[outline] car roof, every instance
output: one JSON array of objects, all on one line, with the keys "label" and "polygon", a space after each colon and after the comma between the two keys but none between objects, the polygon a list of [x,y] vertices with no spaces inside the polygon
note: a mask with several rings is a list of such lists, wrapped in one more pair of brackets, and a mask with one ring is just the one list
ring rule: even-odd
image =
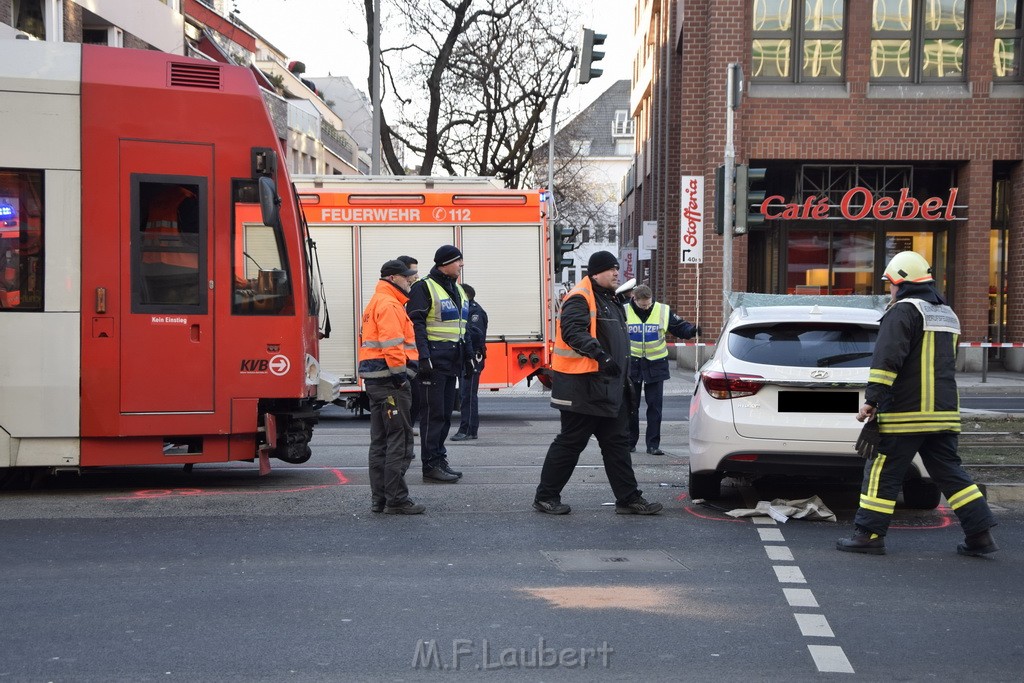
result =
[{"label": "car roof", "polygon": [[766,322],[820,322],[839,323],[846,322],[860,325],[877,323],[882,315],[876,309],[812,305],[794,305],[792,306],[744,306],[733,312],[729,322],[729,327]]}]

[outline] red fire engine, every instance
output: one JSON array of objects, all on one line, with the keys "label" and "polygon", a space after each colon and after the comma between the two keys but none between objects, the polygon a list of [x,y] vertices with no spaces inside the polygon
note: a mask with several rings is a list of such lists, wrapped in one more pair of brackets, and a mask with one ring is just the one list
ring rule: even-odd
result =
[{"label": "red fire engine", "polygon": [[156,52],[81,45],[4,40],[0,46],[0,276],[0,484],[19,468],[69,468],[110,465],[183,464],[259,459],[264,472],[270,456],[294,463],[308,460],[319,376],[317,274],[312,271],[304,225],[285,169],[276,163],[279,143],[253,75],[246,69]]},{"label": "red fire engine", "polygon": [[351,408],[366,406],[356,369],[362,311],[373,293],[383,262],[405,254],[418,259],[421,277],[429,272],[435,250],[444,243],[458,246],[466,256],[461,280],[474,286],[479,301],[489,316],[486,364],[479,388],[497,391],[538,375],[548,365],[551,311],[551,237],[548,226],[546,202],[542,191],[505,189],[494,178],[395,176],[298,176],[294,178],[301,205],[325,268],[324,285],[331,308],[333,329],[330,339],[321,341],[322,384],[333,383],[333,391],[321,392],[321,397]]}]

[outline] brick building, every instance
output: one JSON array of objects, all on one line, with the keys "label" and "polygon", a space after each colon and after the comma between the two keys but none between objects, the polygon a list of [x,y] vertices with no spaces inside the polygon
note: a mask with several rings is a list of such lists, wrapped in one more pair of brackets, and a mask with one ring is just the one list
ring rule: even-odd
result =
[{"label": "brick building", "polygon": [[[726,75],[729,62],[741,63],[747,84],[734,120],[736,163],[767,169],[764,186],[769,198],[765,222],[734,238],[732,290],[774,293],[885,294],[880,278],[889,256],[903,249],[917,250],[934,264],[937,280],[962,320],[962,341],[1024,341],[1024,175],[1024,81],[1021,73],[1023,0],[638,0],[636,11],[637,45],[630,104],[637,131],[637,158],[623,185],[627,194],[620,208],[623,244],[635,244],[642,220],[658,220],[660,248],[645,267],[657,294],[690,320],[699,316],[705,329],[716,329],[722,322],[723,237],[714,234],[713,209],[716,168],[722,163],[726,139]],[[704,177],[703,264],[680,263],[680,175]],[[1015,370],[1024,366],[1021,350],[991,350]],[[980,362],[982,350],[963,356],[967,365]]]}]

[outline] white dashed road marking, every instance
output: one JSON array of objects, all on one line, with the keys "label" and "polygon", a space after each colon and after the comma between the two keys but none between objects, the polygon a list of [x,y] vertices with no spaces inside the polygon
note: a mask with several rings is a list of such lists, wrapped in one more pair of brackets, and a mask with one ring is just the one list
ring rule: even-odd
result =
[{"label": "white dashed road marking", "polygon": [[854,673],[854,669],[840,646],[833,646],[808,645],[808,649],[820,672]]},{"label": "white dashed road marking", "polygon": [[[754,524],[763,525],[756,528],[761,541],[766,543],[764,547],[768,559],[774,562],[795,562],[794,557],[790,548],[785,545],[770,545],[770,543],[785,543],[781,529],[770,527],[777,524],[774,519],[766,517],[753,517]],[[841,647],[808,644],[808,650],[819,672],[855,673],[853,668]],[[801,634],[807,638],[834,638],[835,636],[825,616],[817,613],[795,612],[794,616]],[[801,588],[782,588],[789,606],[799,608],[819,608],[818,602],[811,589]],[[792,564],[773,564],[772,568],[779,582],[785,584],[802,584],[808,583],[799,566]]]}]

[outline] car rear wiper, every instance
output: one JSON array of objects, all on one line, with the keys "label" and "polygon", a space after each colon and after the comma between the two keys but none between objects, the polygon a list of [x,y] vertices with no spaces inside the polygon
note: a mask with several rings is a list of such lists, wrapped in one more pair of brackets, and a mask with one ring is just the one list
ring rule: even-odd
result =
[{"label": "car rear wiper", "polygon": [[817,361],[817,367],[826,367],[835,364],[864,358],[872,356],[874,352],[869,351],[865,352],[860,352],[834,355],[822,358]]}]

